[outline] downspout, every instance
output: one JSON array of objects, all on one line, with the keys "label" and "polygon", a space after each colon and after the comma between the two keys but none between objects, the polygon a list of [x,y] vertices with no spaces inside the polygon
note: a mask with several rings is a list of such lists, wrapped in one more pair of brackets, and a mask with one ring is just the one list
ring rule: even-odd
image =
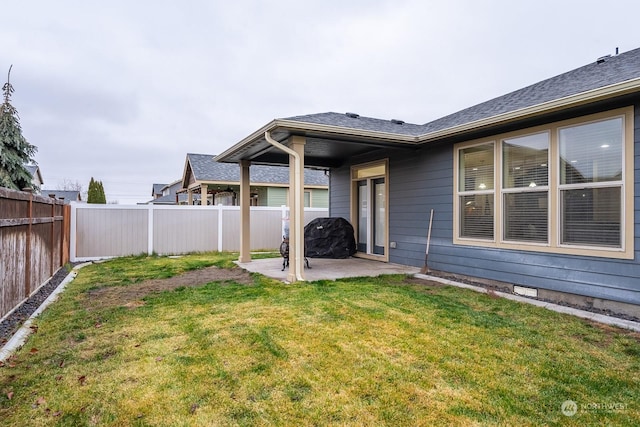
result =
[{"label": "downspout", "polygon": [[[293,201],[296,214],[301,211],[301,203],[300,192],[298,189],[302,182],[301,178],[300,167],[297,166],[302,162],[298,153],[275,140],[271,136],[270,131],[265,131],[265,138],[268,143],[277,148],[294,157],[294,166],[295,182],[294,184],[297,190],[294,193]],[[302,263],[304,242],[303,239],[303,234],[296,230],[296,238],[294,248],[294,257],[296,269],[296,280],[300,281],[304,281],[304,279],[301,275],[301,271],[300,267],[304,268]],[[299,217],[297,221],[303,221]]]}]

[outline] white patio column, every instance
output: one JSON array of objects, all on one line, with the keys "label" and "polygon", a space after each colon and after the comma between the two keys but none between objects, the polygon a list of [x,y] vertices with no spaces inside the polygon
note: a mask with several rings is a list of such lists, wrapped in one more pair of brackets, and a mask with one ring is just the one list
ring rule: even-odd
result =
[{"label": "white patio column", "polygon": [[293,282],[304,279],[304,200],[304,146],[306,141],[304,137],[298,136],[291,136],[289,146],[298,156],[299,160],[297,161],[294,155],[289,155],[290,172],[289,189],[290,229],[289,234],[289,270],[287,280]]},{"label": "white patio column", "polygon": [[193,205],[193,193],[192,189],[188,189],[187,191],[188,195],[188,199],[187,204],[189,205]]},{"label": "white patio column", "polygon": [[251,261],[250,248],[250,160],[241,160],[240,163],[240,251],[239,262],[242,263]]},{"label": "white patio column", "polygon": [[208,194],[208,185],[206,184],[201,184],[201,205],[203,206],[207,206]]}]

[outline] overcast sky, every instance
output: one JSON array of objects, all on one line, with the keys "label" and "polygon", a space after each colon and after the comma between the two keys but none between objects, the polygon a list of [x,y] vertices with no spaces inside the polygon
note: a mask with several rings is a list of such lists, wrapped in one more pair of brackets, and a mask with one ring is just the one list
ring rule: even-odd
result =
[{"label": "overcast sky", "polygon": [[168,183],[181,178],[187,152],[218,154],[275,118],[332,111],[388,119],[394,118],[421,124],[591,62],[604,55],[640,48],[640,1],[546,0],[519,1],[447,0],[293,1],[193,0],[177,1],[145,0],[110,1],[18,0],[3,2],[0,29],[0,78],[3,84],[12,63],[11,82],[16,89],[11,102],[18,109],[24,136],[39,149],[36,157],[47,189],[58,189],[64,180],[81,183],[86,189],[91,176],[103,182],[108,201],[129,204],[150,200],[153,183]]}]

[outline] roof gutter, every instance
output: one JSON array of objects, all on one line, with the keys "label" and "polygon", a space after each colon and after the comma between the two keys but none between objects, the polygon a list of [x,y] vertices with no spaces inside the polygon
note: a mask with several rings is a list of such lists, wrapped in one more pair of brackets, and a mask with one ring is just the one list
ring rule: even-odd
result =
[{"label": "roof gutter", "polygon": [[500,124],[558,110],[569,107],[632,93],[640,90],[640,78],[638,78],[576,94],[497,115],[421,135],[417,138],[420,144],[439,139],[444,137],[451,136],[484,127]]},{"label": "roof gutter", "polygon": [[[300,155],[295,151],[273,139],[268,129],[264,134],[266,141],[273,146],[294,157],[294,183],[293,202],[294,214],[296,218],[294,226],[302,223],[300,216],[302,209],[302,202],[299,189],[303,188],[302,167]],[[303,266],[303,257],[304,259],[303,249],[304,245],[303,236],[299,229],[295,229],[294,258],[295,277],[297,281],[305,281],[301,274]],[[303,227],[297,227],[301,229]]]}]

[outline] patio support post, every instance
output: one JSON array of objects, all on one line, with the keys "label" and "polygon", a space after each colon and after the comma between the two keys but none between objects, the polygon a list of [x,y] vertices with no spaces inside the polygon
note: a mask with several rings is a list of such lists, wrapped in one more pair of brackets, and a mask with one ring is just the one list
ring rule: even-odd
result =
[{"label": "patio support post", "polygon": [[208,204],[208,185],[206,184],[201,184],[201,202],[200,202],[202,206],[207,206]]},{"label": "patio support post", "polygon": [[290,139],[290,147],[298,156],[290,155],[290,183],[289,194],[290,216],[290,259],[288,281],[293,282],[297,280],[304,280],[304,208],[303,204],[304,196],[304,152],[305,138],[300,136],[292,136]]},{"label": "patio support post", "polygon": [[193,193],[192,189],[188,189],[187,191],[188,195],[188,200],[187,204],[189,205],[193,205]]},{"label": "patio support post", "polygon": [[273,139],[267,130],[265,133],[265,140],[270,144],[288,154],[289,154],[289,168],[290,172],[289,193],[290,216],[289,239],[289,270],[287,278],[288,282],[304,281],[304,238],[303,229],[304,223],[303,219],[304,173],[304,146],[306,141],[304,137],[296,136],[291,137],[289,141],[293,149],[284,145]]},{"label": "patio support post", "polygon": [[240,160],[240,209],[241,215],[240,238],[240,251],[239,262],[242,263],[251,261],[250,248],[250,160]]}]

